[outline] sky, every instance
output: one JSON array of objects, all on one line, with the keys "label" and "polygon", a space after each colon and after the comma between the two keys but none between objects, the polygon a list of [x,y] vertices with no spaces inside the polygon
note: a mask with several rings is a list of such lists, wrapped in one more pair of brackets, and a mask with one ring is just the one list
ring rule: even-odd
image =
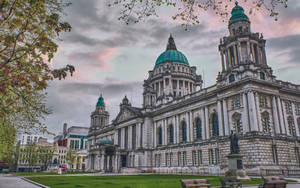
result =
[{"label": "sky", "polygon": [[[73,0],[71,5],[65,11],[66,15],[62,18],[72,25],[72,32],[61,34],[58,51],[51,63],[51,67],[56,68],[63,67],[68,64],[74,65],[76,70],[73,76],[69,76],[64,80],[56,80],[51,82],[47,92],[47,106],[54,112],[46,118],[45,123],[50,131],[57,134],[62,131],[63,122],[71,126],[90,126],[90,115],[94,109],[101,92],[104,98],[107,110],[110,114],[110,122],[115,118],[119,111],[119,106],[124,96],[128,97],[133,106],[142,107],[142,83],[148,76],[148,71],[153,69],[156,59],[165,49],[169,35],[172,33],[178,50],[185,54],[191,66],[196,66],[198,74],[203,74],[205,87],[215,84],[217,74],[221,69],[220,56],[218,50],[218,44],[221,38],[228,35],[227,22],[210,11],[199,13],[200,21],[199,25],[189,27],[187,32],[178,21],[173,21],[170,16],[174,15],[176,9],[164,8],[159,9],[159,17],[151,17],[141,23],[128,25],[118,20],[120,8],[116,7],[110,8],[106,6],[105,1],[89,0]],[[290,0],[287,8],[278,7],[280,14],[277,22],[264,11],[255,12],[249,16],[252,32],[261,32],[267,41],[266,48],[268,65],[271,66],[277,79],[291,82],[300,85],[300,4],[298,0]],[[247,14],[250,8],[242,3]]]}]

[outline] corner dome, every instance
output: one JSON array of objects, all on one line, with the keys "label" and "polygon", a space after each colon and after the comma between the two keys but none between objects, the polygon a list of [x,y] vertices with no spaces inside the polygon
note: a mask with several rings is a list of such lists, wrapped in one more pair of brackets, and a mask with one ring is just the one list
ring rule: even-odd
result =
[{"label": "corner dome", "polygon": [[248,16],[244,13],[244,9],[240,6],[239,7],[238,2],[235,2],[236,6],[234,7],[233,8],[231,12],[232,15],[229,21],[229,25],[238,21],[246,21],[250,22]]},{"label": "corner dome", "polygon": [[102,94],[101,94],[96,105],[97,106],[105,106],[104,100],[102,96]]},{"label": "corner dome", "polygon": [[167,46],[166,51],[160,54],[156,61],[155,66],[156,67],[157,67],[168,61],[168,62],[172,62],[174,64],[184,64],[189,66],[189,65],[188,61],[185,55],[181,52],[177,50],[174,40],[172,36],[173,35],[170,35]]}]

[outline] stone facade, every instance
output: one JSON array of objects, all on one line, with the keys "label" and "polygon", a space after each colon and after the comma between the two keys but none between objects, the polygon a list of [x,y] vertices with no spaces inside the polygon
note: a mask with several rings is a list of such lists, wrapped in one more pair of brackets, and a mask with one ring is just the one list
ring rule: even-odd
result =
[{"label": "stone facade", "polygon": [[[266,41],[261,34],[251,32],[249,20],[242,7],[236,5],[232,11],[232,17],[228,27],[230,35],[222,38],[219,47],[222,69],[217,76],[217,84],[203,89],[201,75],[196,75],[196,67],[190,66],[182,53],[177,50],[173,37],[170,36],[166,51],[160,55],[153,70],[149,72],[149,77],[144,82],[144,102],[142,108],[133,107],[126,96],[120,105],[120,112],[110,125],[108,122],[108,115],[104,104],[96,106],[96,111],[91,114],[92,121],[88,136],[89,146],[88,168],[92,170],[98,170],[119,172],[128,171],[153,171],[163,173],[196,173],[217,174],[224,173],[228,168],[227,156],[230,152],[229,134],[231,130],[238,133],[240,150],[243,157],[243,164],[248,173],[259,174],[271,170],[300,170],[299,150],[300,132],[300,85],[282,81],[276,79],[271,68],[267,63],[265,48]],[[111,140],[111,144],[105,144],[104,140]]]}]

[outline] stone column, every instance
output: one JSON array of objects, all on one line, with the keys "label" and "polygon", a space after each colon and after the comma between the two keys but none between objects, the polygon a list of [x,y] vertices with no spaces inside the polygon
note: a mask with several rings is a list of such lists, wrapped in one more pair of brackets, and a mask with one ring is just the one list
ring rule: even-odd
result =
[{"label": "stone column", "polygon": [[200,110],[201,123],[202,129],[202,138],[203,140],[207,138],[206,135],[206,128],[205,124],[206,126],[205,120],[205,116],[203,107],[201,107]]},{"label": "stone column", "polygon": [[243,131],[244,133],[249,132],[249,127],[248,112],[248,108],[247,97],[245,92],[242,93],[243,101],[243,108],[244,106],[243,111],[242,119]]},{"label": "stone column", "polygon": [[235,60],[234,65],[238,65],[237,54],[236,49],[236,45],[235,44],[231,47],[233,48],[234,56],[234,62]]},{"label": "stone column", "polygon": [[228,48],[227,51],[229,62],[230,67],[232,68],[233,64],[232,66],[232,62],[231,59],[232,61],[230,50],[230,48]]},{"label": "stone column", "polygon": [[223,128],[222,113],[221,101],[219,99],[217,102],[218,119],[219,129],[219,136],[224,136]]},{"label": "stone column", "polygon": [[118,130],[115,130],[114,137],[114,145],[118,145]]},{"label": "stone column", "polygon": [[174,132],[173,137],[173,142],[176,143],[177,143],[177,139],[176,134],[177,136],[176,131],[177,133],[176,126],[177,128],[176,123],[176,115],[174,115],[173,118],[173,124],[172,122],[173,126],[173,134]]},{"label": "stone column", "polygon": [[177,123],[176,129],[176,133],[177,143],[181,142],[180,141],[180,139],[179,135],[180,137],[179,133],[180,121],[180,115],[175,116],[177,117],[176,125]]},{"label": "stone column", "polygon": [[190,142],[190,132],[189,117],[188,112],[185,112],[185,116],[186,126],[186,130],[187,142]]},{"label": "stone column", "polygon": [[127,137],[128,141],[128,148],[129,150],[132,149],[132,126],[128,126],[128,139]]},{"label": "stone column", "polygon": [[282,109],[281,100],[279,96],[278,95],[277,100],[278,107],[279,119],[280,125],[282,133],[282,134],[286,134],[286,131],[284,123],[283,113]]},{"label": "stone column", "polygon": [[261,116],[260,109],[259,100],[258,93],[256,92],[254,93],[255,97],[256,108],[257,114],[258,129],[260,132],[263,132],[263,129],[261,123]]},{"label": "stone column", "polygon": [[230,134],[230,130],[228,122],[228,115],[227,111],[228,111],[227,103],[227,99],[225,98],[223,101],[223,113],[224,123],[225,135],[229,135]]},{"label": "stone column", "polygon": [[247,53],[247,59],[249,59],[250,51],[250,41],[247,41],[247,51],[248,55]]},{"label": "stone column", "polygon": [[193,113],[191,110],[189,113],[190,116],[189,117],[190,122],[189,120],[190,124],[189,122],[190,128],[190,141],[193,142],[194,141],[194,137],[193,134],[194,136],[193,131],[193,121],[194,121],[193,117]]},{"label": "stone column", "polygon": [[229,63],[228,56],[228,52],[229,51],[225,50],[225,56],[226,66],[226,70],[228,70],[230,68]]},{"label": "stone column", "polygon": [[278,113],[277,109],[276,96],[272,96],[272,108],[273,116],[274,128],[275,132],[274,130],[274,135],[279,134],[281,134],[280,126],[279,122]]},{"label": "stone column", "polygon": [[121,148],[124,149],[125,149],[125,128],[123,128],[125,127],[121,128]]},{"label": "stone column", "polygon": [[294,124],[296,132],[296,136],[300,136],[298,125],[297,120],[296,114],[296,110],[295,103],[294,102],[290,103],[292,104],[292,109]]},{"label": "stone column", "polygon": [[141,132],[141,123],[137,123],[136,128],[136,146],[137,148],[141,147],[140,144],[141,134],[140,136]]},{"label": "stone column", "polygon": [[154,122],[154,127],[153,134],[154,132],[153,137],[154,148],[156,148],[157,144],[157,132],[156,134],[157,128],[157,122]]},{"label": "stone column", "polygon": [[206,129],[205,127],[206,131],[206,138],[209,139],[210,138],[210,134],[209,121],[208,106],[205,106],[205,125]]},{"label": "stone column", "polygon": [[168,128],[169,124],[168,123],[168,119],[166,119],[165,122],[165,134],[166,132],[165,139],[165,143],[167,146],[168,142]]},{"label": "stone column", "polygon": [[287,118],[286,108],[283,101],[281,100],[282,107],[283,111],[283,115],[285,127],[286,133],[287,135],[291,135],[290,131],[289,130]]},{"label": "stone column", "polygon": [[222,51],[221,50],[220,54],[222,66],[222,72],[226,71],[225,70],[224,57],[224,55]]},{"label": "stone column", "polygon": [[248,94],[248,99],[249,111],[250,123],[250,127],[251,131],[258,131],[257,118],[257,113],[255,105],[255,99],[253,91],[249,91]]}]

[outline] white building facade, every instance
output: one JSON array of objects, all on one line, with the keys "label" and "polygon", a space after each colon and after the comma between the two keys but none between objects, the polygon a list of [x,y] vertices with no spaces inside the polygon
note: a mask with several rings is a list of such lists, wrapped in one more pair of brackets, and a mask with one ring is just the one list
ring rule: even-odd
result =
[{"label": "white building facade", "polygon": [[283,173],[300,173],[299,145],[300,141],[300,85],[277,80],[267,62],[265,47],[266,41],[260,33],[251,33],[251,24],[242,7],[237,5],[233,8],[228,27],[230,35],[220,39],[219,49],[222,68],[217,76],[217,84],[203,89],[201,76],[196,74],[196,67],[190,66],[187,59],[176,47],[173,37],[170,36],[166,51],[159,56],[153,70],[149,71],[149,77],[144,82],[143,107],[139,108],[131,106],[129,100],[125,97],[120,105],[120,112],[110,125],[108,121],[109,115],[105,108],[103,97],[100,97],[95,110],[91,116],[91,125],[88,137],[89,146],[88,163],[88,169],[93,170],[120,172],[128,170],[167,173],[191,173],[214,174],[224,173],[228,169],[227,156],[230,152],[229,136],[231,131],[238,132],[240,152],[243,156],[243,165],[248,173],[258,174]]}]

